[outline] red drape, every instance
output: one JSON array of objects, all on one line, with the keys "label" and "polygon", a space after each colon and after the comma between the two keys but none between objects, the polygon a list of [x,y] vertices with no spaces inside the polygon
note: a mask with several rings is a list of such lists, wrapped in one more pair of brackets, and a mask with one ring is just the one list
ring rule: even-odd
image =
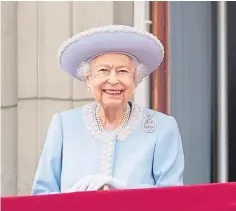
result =
[{"label": "red drape", "polygon": [[236,183],[226,183],[222,184],[195,185],[191,186],[175,187],[149,189],[114,191],[83,192],[52,195],[31,196],[7,197],[2,198],[1,206],[3,211],[48,211],[46,210],[55,211],[117,211],[161,211],[236,211]]}]

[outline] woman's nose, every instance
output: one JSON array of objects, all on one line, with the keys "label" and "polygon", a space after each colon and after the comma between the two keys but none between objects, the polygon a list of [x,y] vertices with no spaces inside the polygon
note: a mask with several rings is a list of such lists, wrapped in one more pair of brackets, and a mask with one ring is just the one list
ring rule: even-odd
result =
[{"label": "woman's nose", "polygon": [[109,75],[109,82],[112,84],[117,84],[118,83],[118,79],[116,73],[116,71],[111,71]]}]

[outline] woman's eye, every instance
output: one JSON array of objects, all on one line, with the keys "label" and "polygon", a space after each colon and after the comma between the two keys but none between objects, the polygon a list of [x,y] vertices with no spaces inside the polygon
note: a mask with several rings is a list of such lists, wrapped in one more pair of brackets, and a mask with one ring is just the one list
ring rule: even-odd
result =
[{"label": "woman's eye", "polygon": [[128,72],[127,70],[119,70],[119,72],[129,73]]},{"label": "woman's eye", "polygon": [[101,69],[97,72],[102,72],[109,71],[107,69]]}]

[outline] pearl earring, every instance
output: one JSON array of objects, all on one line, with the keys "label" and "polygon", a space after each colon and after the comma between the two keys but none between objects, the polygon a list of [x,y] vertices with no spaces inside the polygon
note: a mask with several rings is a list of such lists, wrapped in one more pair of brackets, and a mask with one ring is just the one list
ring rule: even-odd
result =
[{"label": "pearl earring", "polygon": [[91,88],[89,87],[87,87],[87,91],[90,92],[91,90]]}]

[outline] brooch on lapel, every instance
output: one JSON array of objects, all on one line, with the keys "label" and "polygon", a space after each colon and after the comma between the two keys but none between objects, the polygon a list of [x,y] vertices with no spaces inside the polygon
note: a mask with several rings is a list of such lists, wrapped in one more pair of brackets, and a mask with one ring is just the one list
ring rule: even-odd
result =
[{"label": "brooch on lapel", "polygon": [[156,129],[156,121],[153,117],[153,113],[152,112],[148,112],[145,119],[144,118],[143,128],[146,133],[151,133],[155,131]]}]

